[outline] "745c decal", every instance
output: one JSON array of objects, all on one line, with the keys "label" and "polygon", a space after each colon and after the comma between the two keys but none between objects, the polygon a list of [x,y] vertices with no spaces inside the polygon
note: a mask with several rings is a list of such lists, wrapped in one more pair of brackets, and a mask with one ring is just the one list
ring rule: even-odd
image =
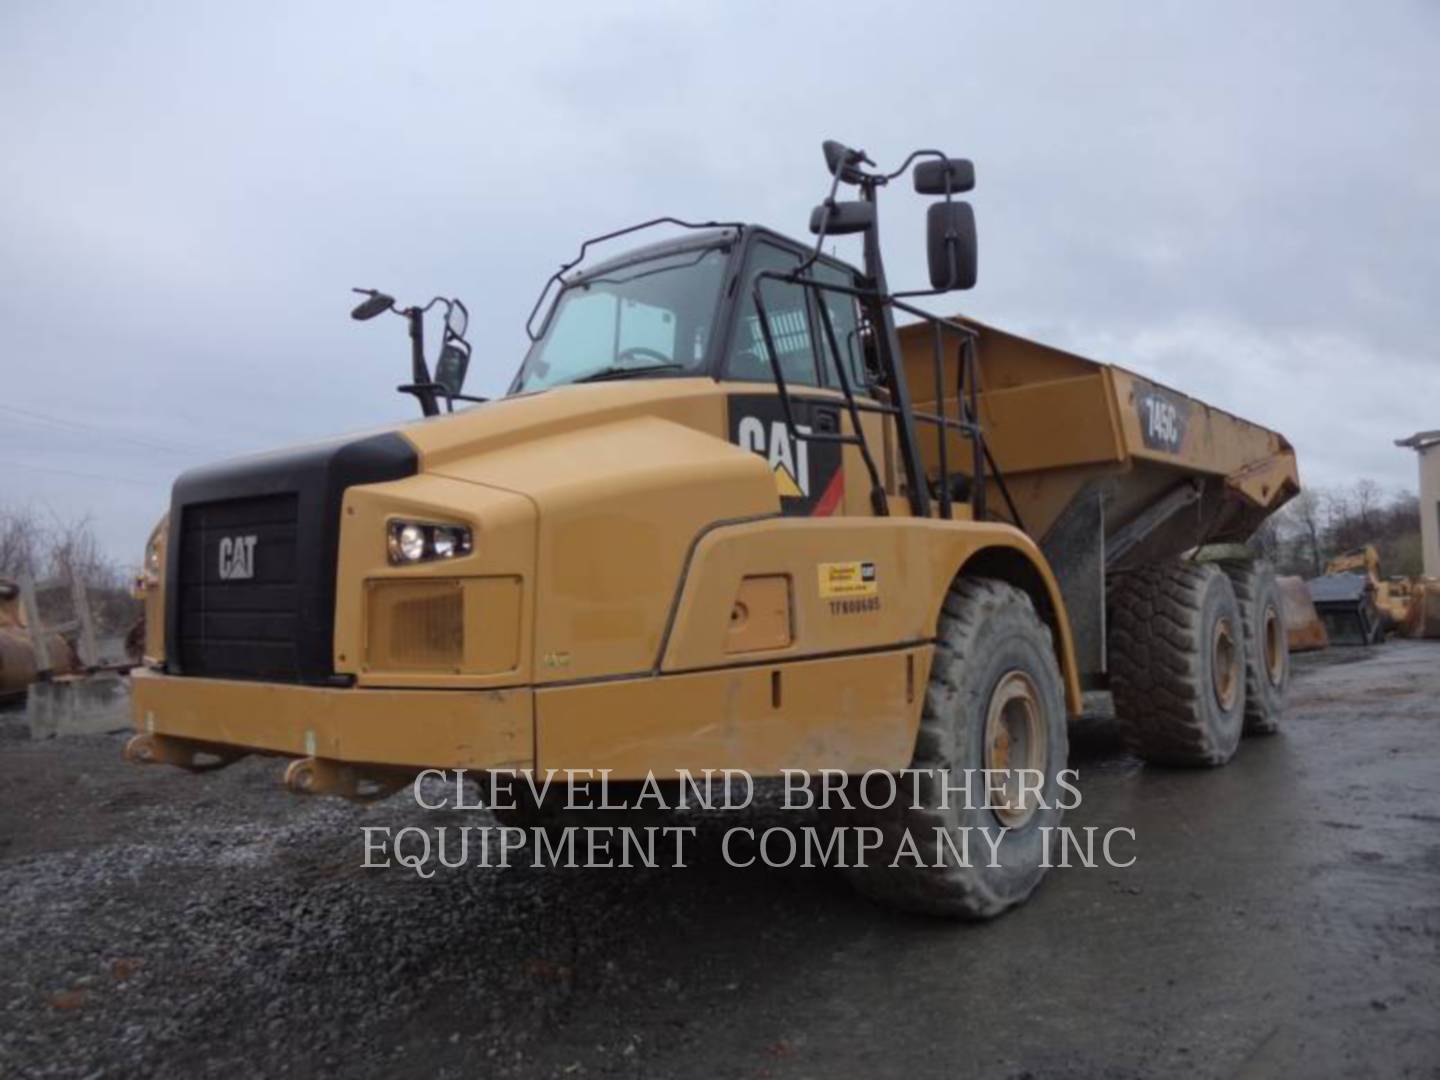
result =
[{"label": "745c decal", "polygon": [[1152,386],[1143,386],[1136,381],[1135,402],[1143,443],[1149,449],[1162,451],[1173,454],[1178,453],[1184,441],[1189,411],[1189,402],[1185,399]]}]

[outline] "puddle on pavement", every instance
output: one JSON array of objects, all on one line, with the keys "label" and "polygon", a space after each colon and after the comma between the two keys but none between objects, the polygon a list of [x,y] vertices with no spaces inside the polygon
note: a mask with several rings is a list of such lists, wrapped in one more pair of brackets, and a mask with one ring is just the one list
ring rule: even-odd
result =
[{"label": "puddle on pavement", "polygon": [[100,734],[131,728],[129,680],[119,675],[101,674],[96,676],[57,679],[50,682],[32,684],[26,697],[12,697],[0,703],[0,724],[25,727],[32,739],[44,739],[59,736]]}]

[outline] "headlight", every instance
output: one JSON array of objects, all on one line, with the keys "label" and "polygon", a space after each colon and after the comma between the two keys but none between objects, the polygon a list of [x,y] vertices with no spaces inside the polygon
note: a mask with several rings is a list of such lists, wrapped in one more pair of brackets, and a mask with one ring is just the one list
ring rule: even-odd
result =
[{"label": "headlight", "polygon": [[436,558],[448,558],[455,555],[460,544],[460,538],[456,529],[435,529],[432,538],[432,547]]},{"label": "headlight", "polygon": [[425,556],[425,531],[417,524],[401,524],[394,531],[394,561],[400,562],[419,561]]},{"label": "headlight", "polygon": [[464,526],[393,520],[387,524],[387,547],[390,563],[398,565],[451,558],[471,553],[473,544],[471,529]]},{"label": "headlight", "polygon": [[157,586],[163,573],[165,533],[169,515],[165,515],[150,533],[145,550],[142,576],[138,584],[144,587]]}]

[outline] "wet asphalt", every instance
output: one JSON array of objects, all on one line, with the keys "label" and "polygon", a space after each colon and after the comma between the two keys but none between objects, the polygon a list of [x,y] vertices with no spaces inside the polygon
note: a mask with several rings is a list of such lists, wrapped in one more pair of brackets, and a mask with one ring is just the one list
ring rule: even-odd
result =
[{"label": "wet asphalt", "polygon": [[122,765],[119,734],[31,739],[15,717],[0,718],[0,1076],[287,1075],[857,1077],[1440,1076],[1440,642],[1395,642],[1298,658],[1289,716],[1281,736],[1247,740],[1233,764],[1217,771],[1150,770],[1123,754],[1103,717],[1080,724],[1072,756],[1085,800],[1067,825],[1135,829],[1133,867],[1055,870],[1027,905],[989,924],[957,924],[891,913],[861,899],[831,870],[732,868],[720,857],[717,835],[735,821],[703,825],[687,868],[594,870],[466,868],[423,881],[403,869],[362,869],[361,826],[436,823],[402,796],[368,807],[283,795],[277,761],[249,760],[207,777]]}]

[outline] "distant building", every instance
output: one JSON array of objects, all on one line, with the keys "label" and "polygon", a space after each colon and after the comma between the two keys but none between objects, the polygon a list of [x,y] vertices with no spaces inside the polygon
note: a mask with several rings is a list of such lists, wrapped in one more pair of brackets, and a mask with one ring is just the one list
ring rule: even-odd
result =
[{"label": "distant building", "polygon": [[1406,439],[1396,441],[1396,445],[1416,449],[1419,459],[1419,494],[1424,572],[1426,576],[1440,577],[1440,429],[1418,433]]}]

